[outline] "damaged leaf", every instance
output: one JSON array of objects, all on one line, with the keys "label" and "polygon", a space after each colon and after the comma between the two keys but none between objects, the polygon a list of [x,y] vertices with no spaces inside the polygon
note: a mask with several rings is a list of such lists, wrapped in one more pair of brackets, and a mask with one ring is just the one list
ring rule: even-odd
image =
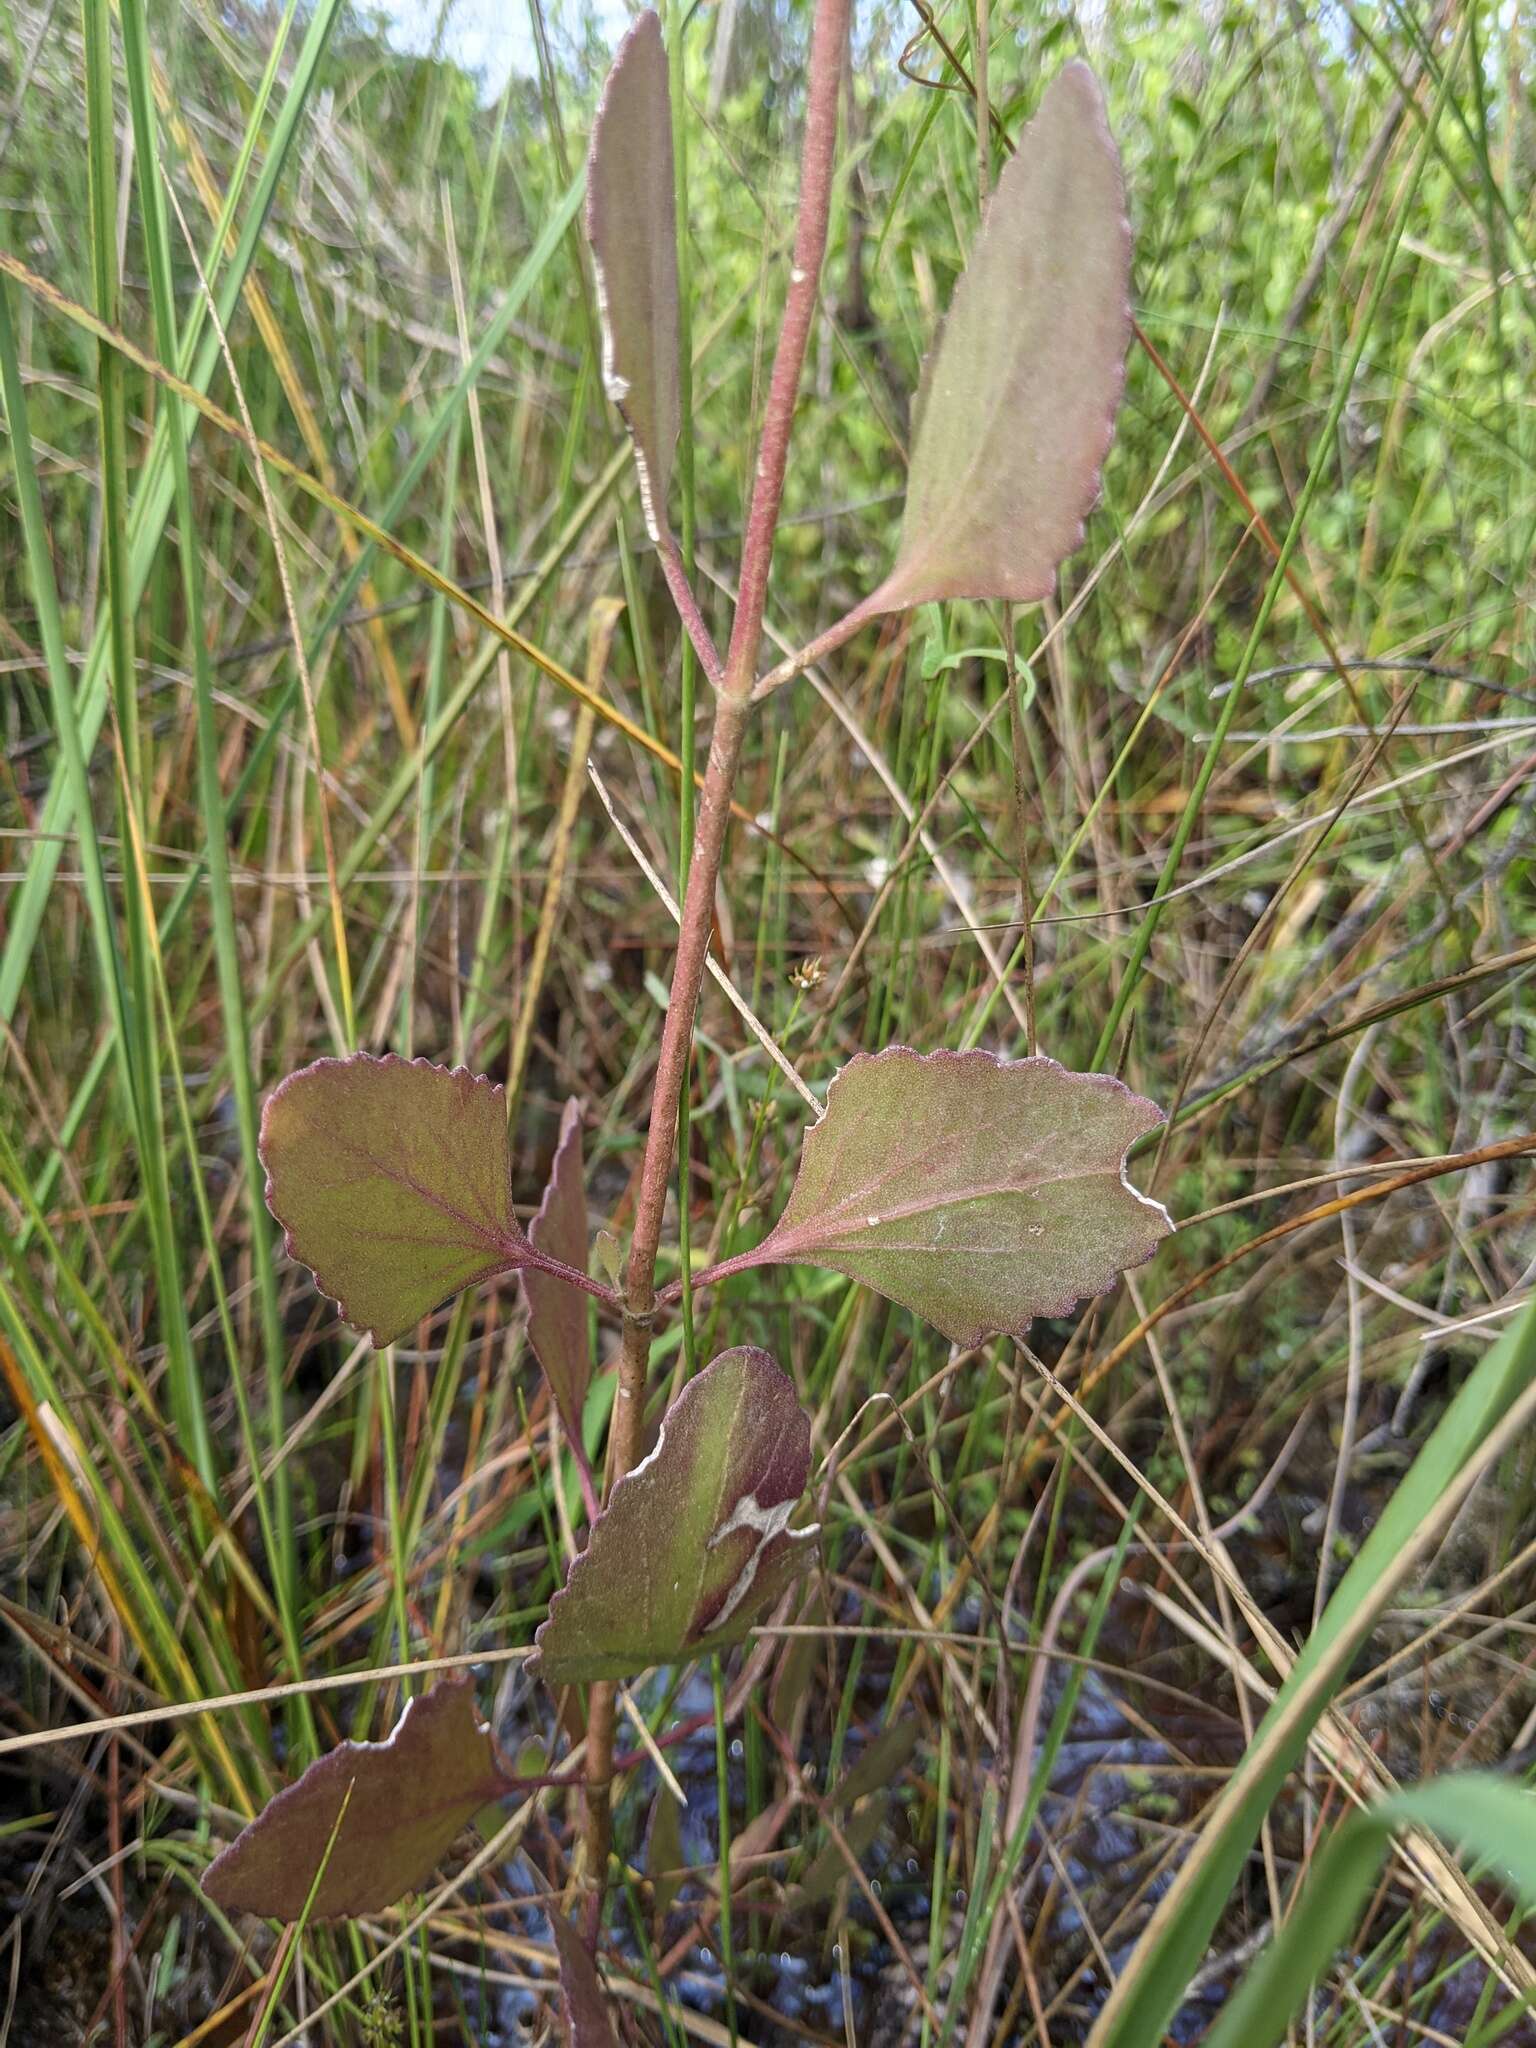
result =
[{"label": "damaged leaf", "polygon": [[[522,1274],[529,1307],[528,1338],[556,1401],[568,1437],[579,1444],[583,1409],[589,1381],[591,1360],[586,1302],[581,1293],[559,1278],[530,1268]],[[534,1248],[583,1275],[588,1269],[588,1235],[580,1103],[573,1097],[565,1104],[549,1183],[527,1233]]]},{"label": "damaged leaf", "polygon": [[[565,1270],[535,1251],[513,1216],[505,1091],[486,1078],[392,1055],[359,1054],[343,1060],[325,1058],[289,1076],[266,1101],[260,1139],[268,1208],[284,1229],[287,1253],[310,1268],[345,1320],[382,1345],[405,1333],[440,1303],[473,1282],[536,1263],[548,1271]],[[583,1273],[568,1272],[566,1282],[585,1285]]]},{"label": "damaged leaf", "polygon": [[549,1684],[625,1678],[648,1668],[699,1656],[741,1640],[807,1564],[816,1530],[788,1526],[810,1474],[810,1424],[789,1380],[766,1352],[746,1347],[725,1352],[691,1380],[665,1416],[654,1451],[617,1485],[535,1637],[536,1665]]},{"label": "damaged leaf", "polygon": [[587,231],[593,254],[602,337],[602,371],[606,393],[618,407],[632,437],[645,522],[652,541],[660,542],[667,531],[667,496],[681,416],[679,353],[680,326],[671,109],[666,55],[657,14],[644,12],[620,44],[606,82],[593,133],[588,170]]},{"label": "damaged leaf", "polygon": [[1054,80],[999,181],[920,387],[901,538],[891,574],[855,613],[861,619],[935,600],[961,598],[1036,601],[1050,594],[1058,564],[1080,544],[1119,406],[1131,326],[1129,295],[1130,241],[1119,156],[1106,122],[1101,90],[1088,66],[1073,61]]},{"label": "damaged leaf", "polygon": [[1108,1075],[1072,1073],[1045,1056],[1009,1062],[985,1051],[919,1053],[899,1046],[852,1059],[833,1079],[823,1120],[807,1132],[791,1200],[768,1238],[737,1265],[807,1263],[836,1270],[921,1315],[957,1344],[970,1346],[997,1332],[1022,1336],[1035,1316],[1063,1316],[1082,1298],[1107,1291],[1122,1271],[1145,1261],[1173,1226],[1163,1206],[1136,1192],[1124,1175],[1128,1147],[1162,1119],[1159,1109]]},{"label": "damaged leaf", "polygon": [[488,1731],[476,1712],[472,1681],[466,1676],[443,1679],[426,1695],[408,1702],[392,1734],[380,1743],[346,1741],[311,1765],[297,1781],[279,1794],[210,1865],[202,1881],[207,1896],[227,1911],[242,1910],[290,1922],[301,1916],[317,1871],[326,1864],[309,1918],[319,1920],[381,1911],[427,1880],[460,1832],[482,1807],[505,1789]]}]

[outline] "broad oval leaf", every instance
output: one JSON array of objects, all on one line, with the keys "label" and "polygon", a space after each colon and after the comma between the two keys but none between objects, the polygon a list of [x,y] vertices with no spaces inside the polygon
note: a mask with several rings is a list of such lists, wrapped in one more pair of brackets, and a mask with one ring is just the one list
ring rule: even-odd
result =
[{"label": "broad oval leaf", "polygon": [[573,1925],[556,1910],[550,1918],[559,1964],[562,2018],[569,2048],[618,2048],[596,1965]]},{"label": "broad oval leaf", "polygon": [[1108,1075],[1072,1073],[1045,1056],[1011,1062],[983,1050],[928,1054],[897,1045],[875,1055],[858,1055],[833,1078],[823,1119],[807,1132],[791,1200],[768,1238],[742,1264],[807,1263],[837,1270],[925,1317],[955,1343],[970,1346],[997,1332],[1022,1336],[1035,1316],[1064,1315],[1083,1297],[1107,1291],[1122,1271],[1145,1261],[1173,1226],[1163,1206],[1133,1190],[1124,1172],[1131,1142],[1161,1121],[1161,1111]]},{"label": "broad oval leaf", "polygon": [[621,412],[633,440],[644,518],[652,540],[659,543],[667,531],[667,494],[680,423],[679,306],[671,108],[666,55],[657,13],[646,11],[620,44],[607,78],[592,137],[588,171],[587,230],[593,254],[602,339],[602,371],[606,391]]},{"label": "broad oval leaf", "polygon": [[[309,1917],[323,1919],[381,1911],[426,1881],[459,1833],[481,1808],[507,1788],[498,1770],[489,1731],[478,1719],[472,1682],[465,1676],[442,1680],[425,1696],[409,1701],[389,1738],[378,1743],[346,1741],[313,1764],[272,1802],[210,1865],[201,1882],[210,1899],[228,1911],[243,1910],[289,1922],[301,1918],[317,1871],[325,1869]],[[345,1812],[327,1861],[326,1850],[345,1805]]]},{"label": "broad oval leaf", "polygon": [[788,1526],[810,1473],[810,1424],[790,1381],[767,1353],[746,1346],[722,1354],[690,1381],[664,1417],[656,1447],[615,1489],[535,1637],[535,1664],[549,1684],[616,1679],[735,1644],[771,1608],[809,1559],[817,1529]]},{"label": "broad oval leaf", "polygon": [[[260,1140],[268,1207],[284,1229],[286,1251],[311,1270],[344,1319],[383,1345],[409,1330],[438,1304],[473,1282],[536,1263],[553,1272],[557,1263],[536,1251],[515,1220],[512,1203],[505,1091],[487,1078],[417,1060],[359,1054],[346,1059],[322,1059],[286,1078],[265,1104]],[[583,1274],[571,1272],[568,1282],[583,1285]]]},{"label": "broad oval leaf", "polygon": [[1099,86],[1088,66],[1073,61],[1054,80],[1001,176],[920,387],[901,538],[891,574],[857,610],[860,618],[948,598],[1038,600],[1050,594],[1058,564],[1081,543],[1121,395],[1131,326],[1129,295],[1130,241],[1119,156],[1108,128]]},{"label": "broad oval leaf", "polygon": [[[522,1274],[529,1305],[528,1339],[550,1385],[568,1435],[578,1441],[591,1367],[587,1309],[582,1293],[558,1277],[530,1268]],[[539,1208],[529,1226],[528,1236],[534,1247],[574,1271],[585,1273],[588,1267],[588,1235],[580,1104],[573,1096],[565,1105],[549,1181]]]}]

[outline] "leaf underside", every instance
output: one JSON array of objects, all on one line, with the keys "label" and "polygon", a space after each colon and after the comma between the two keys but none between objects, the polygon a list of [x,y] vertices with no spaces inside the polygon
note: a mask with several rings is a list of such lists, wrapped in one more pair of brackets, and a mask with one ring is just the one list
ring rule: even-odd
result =
[{"label": "leaf underside", "polygon": [[614,1490],[535,1638],[536,1666],[550,1685],[621,1678],[740,1642],[807,1564],[816,1530],[788,1527],[810,1472],[810,1424],[789,1380],[766,1352],[746,1347],[723,1353],[690,1381],[664,1418],[656,1448]]},{"label": "leaf underside", "polygon": [[[529,1305],[528,1340],[548,1380],[568,1435],[579,1439],[591,1363],[585,1295],[557,1277],[529,1268],[522,1277]],[[557,1147],[545,1193],[527,1234],[534,1247],[581,1274],[588,1271],[588,1234],[580,1103],[571,1097],[563,1110]]]},{"label": "leaf underside", "polygon": [[644,515],[651,538],[659,543],[667,529],[667,496],[680,423],[679,308],[671,109],[666,56],[657,14],[644,12],[618,47],[594,125],[588,170],[587,230],[594,257],[602,340],[602,368],[606,392],[619,408],[632,437]]},{"label": "leaf underside", "polygon": [[1113,430],[1130,336],[1130,241],[1119,155],[1108,128],[1099,85],[1087,65],[1073,61],[1056,77],[1003,172],[920,384],[901,540],[889,578],[857,609],[860,618],[950,598],[1038,600],[1050,594],[1059,563],[1080,544]]},{"label": "leaf underside", "polygon": [[522,1263],[530,1249],[512,1211],[505,1090],[483,1077],[395,1056],[359,1054],[345,1060],[322,1059],[286,1078],[265,1103],[260,1141],[268,1207],[284,1229],[287,1251],[310,1269],[346,1320],[381,1345],[393,1340],[466,1285]]},{"label": "leaf underside", "polygon": [[925,1317],[955,1343],[970,1346],[997,1332],[1022,1336],[1035,1316],[1063,1316],[1082,1298],[1106,1291],[1122,1271],[1145,1261],[1173,1226],[1163,1206],[1134,1192],[1123,1174],[1130,1144],[1162,1119],[1157,1107],[1108,1075],[1072,1073],[1045,1056],[1009,1062],[983,1050],[922,1054],[899,1046],[852,1059],[833,1079],[823,1120],[808,1131],[791,1200],[751,1263],[808,1263],[838,1271]]},{"label": "leaf underside", "polygon": [[[279,1794],[209,1866],[202,1883],[209,1898],[227,1911],[243,1910],[290,1922],[301,1918],[318,1869],[325,1868],[309,1917],[318,1920],[381,1911],[427,1880],[464,1826],[502,1789],[488,1730],[479,1720],[469,1677],[447,1678],[407,1705],[392,1734],[382,1743],[344,1742],[310,1766],[296,1782]],[[346,1811],[327,1860],[326,1850],[344,1806]]]},{"label": "leaf underside", "polygon": [[550,1918],[559,1964],[562,2016],[569,2048],[616,2048],[616,2039],[595,1963],[582,1942],[574,1926],[557,1911]]}]

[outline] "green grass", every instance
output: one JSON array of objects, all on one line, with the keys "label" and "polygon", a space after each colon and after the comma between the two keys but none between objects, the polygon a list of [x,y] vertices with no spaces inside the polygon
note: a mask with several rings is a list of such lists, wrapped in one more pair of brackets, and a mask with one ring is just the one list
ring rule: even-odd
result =
[{"label": "green grass", "polygon": [[[641,1768],[617,1808],[611,1987],[668,2037],[1085,2041],[1117,1976],[1103,2040],[1149,2048],[1178,2006],[1194,2039],[1315,1864],[1375,1863],[1349,1804],[1467,1764],[1528,1776],[1535,1513],[1525,1415],[1536,1207],[1518,1140],[1532,1130],[1533,223],[1527,25],[1473,5],[1428,43],[1419,10],[1117,7],[1088,44],[1127,160],[1141,330],[1103,500],[1049,614],[1021,612],[1011,712],[1002,619],[967,605],[870,633],[769,703],[748,744],[718,926],[727,971],[811,1087],[883,1041],[1025,1050],[1028,890],[1040,1048],[1074,1067],[1108,1066],[1177,1113],[1137,1167],[1185,1226],[1148,1271],[1033,1345],[1067,1402],[1011,1343],[958,1359],[913,1319],[816,1272],[733,1280],[661,1333],[660,1378],[739,1341],[766,1344],[797,1378],[826,1466],[822,1603],[758,1702],[818,1774],[802,1798],[753,1707],[680,1752],[689,1883],[659,1917],[647,1862],[656,1778]],[[0,1562],[0,1738],[313,1679],[318,1689],[0,1755],[0,2039],[215,2040],[287,2041],[323,2001],[337,2043],[497,2039],[517,1998],[540,2015],[538,1898],[564,1887],[580,1808],[552,1795],[462,1892],[357,1929],[222,1927],[196,1878],[233,1823],[341,1735],[378,1735],[436,1659],[527,1643],[582,1523],[511,1289],[470,1302],[376,1361],[287,1263],[260,1198],[259,1103],[293,1065],[357,1043],[505,1071],[525,999],[597,600],[622,597],[591,759],[658,873],[681,871],[709,705],[656,573],[599,369],[576,210],[604,38],[574,15],[532,19],[542,66],[490,102],[450,62],[401,57],[335,0],[255,17],[100,0],[55,12],[21,2],[0,14]],[[861,18],[820,324],[808,360],[768,623],[799,645],[872,586],[894,541],[910,391],[978,218],[972,11],[958,5],[900,72],[916,13]],[[678,511],[707,615],[723,623],[792,231],[804,15],[744,9],[716,96],[721,11],[672,9],[691,368]],[[586,1099],[592,1223],[625,1237],[673,924],[584,787],[516,1118],[517,1199],[537,1201],[565,1095]],[[1511,1898],[1414,1837],[1314,1953],[1292,1914],[1287,1982],[1317,1970],[1310,2039],[1518,2038],[1522,1963]],[[705,994],[665,1276],[753,1241],[788,1189],[803,1106],[717,991]],[[1078,32],[1053,9],[986,11],[995,165]],[[839,1807],[837,1784],[880,1728],[911,1714],[922,1734],[893,1784]],[[546,1697],[511,1685],[500,1725],[516,1747],[557,1739]],[[712,1704],[709,1678],[636,1692],[655,1728]],[[1337,1526],[1325,1619],[1312,1628],[1322,1530]],[[587,1438],[600,1453],[612,1376],[598,1377]],[[1033,1701],[1031,1643],[1061,1652]]]}]

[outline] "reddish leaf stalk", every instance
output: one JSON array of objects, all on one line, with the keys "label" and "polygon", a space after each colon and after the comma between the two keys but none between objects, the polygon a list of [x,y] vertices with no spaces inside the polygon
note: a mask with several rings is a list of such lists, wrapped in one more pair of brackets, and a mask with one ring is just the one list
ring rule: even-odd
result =
[{"label": "reddish leaf stalk", "polygon": [[[609,1461],[609,1485],[615,1484],[638,1463],[656,1294],[654,1276],[698,999],[708,956],[715,894],[746,728],[795,407],[826,245],[834,168],[838,94],[851,0],[817,0],[811,43],[799,210],[789,287],[770,383],[744,541],[738,600],[722,679],[681,919],[679,942],[658,1061],[629,1258],[622,1347]],[[588,1930],[595,1931],[610,1840],[615,1703],[612,1686],[597,1685],[591,1691],[588,1727],[588,1872],[595,1889]]]},{"label": "reddish leaf stalk", "polygon": [[723,665],[688,578],[676,541],[664,531],[657,547],[658,557],[674,606],[711,684],[718,688],[723,680]]},{"label": "reddish leaf stalk", "polygon": [[861,608],[856,608],[835,622],[802,648],[785,658],[757,683],[754,692],[754,699],[766,697],[840,648],[870,622],[870,615]]}]

